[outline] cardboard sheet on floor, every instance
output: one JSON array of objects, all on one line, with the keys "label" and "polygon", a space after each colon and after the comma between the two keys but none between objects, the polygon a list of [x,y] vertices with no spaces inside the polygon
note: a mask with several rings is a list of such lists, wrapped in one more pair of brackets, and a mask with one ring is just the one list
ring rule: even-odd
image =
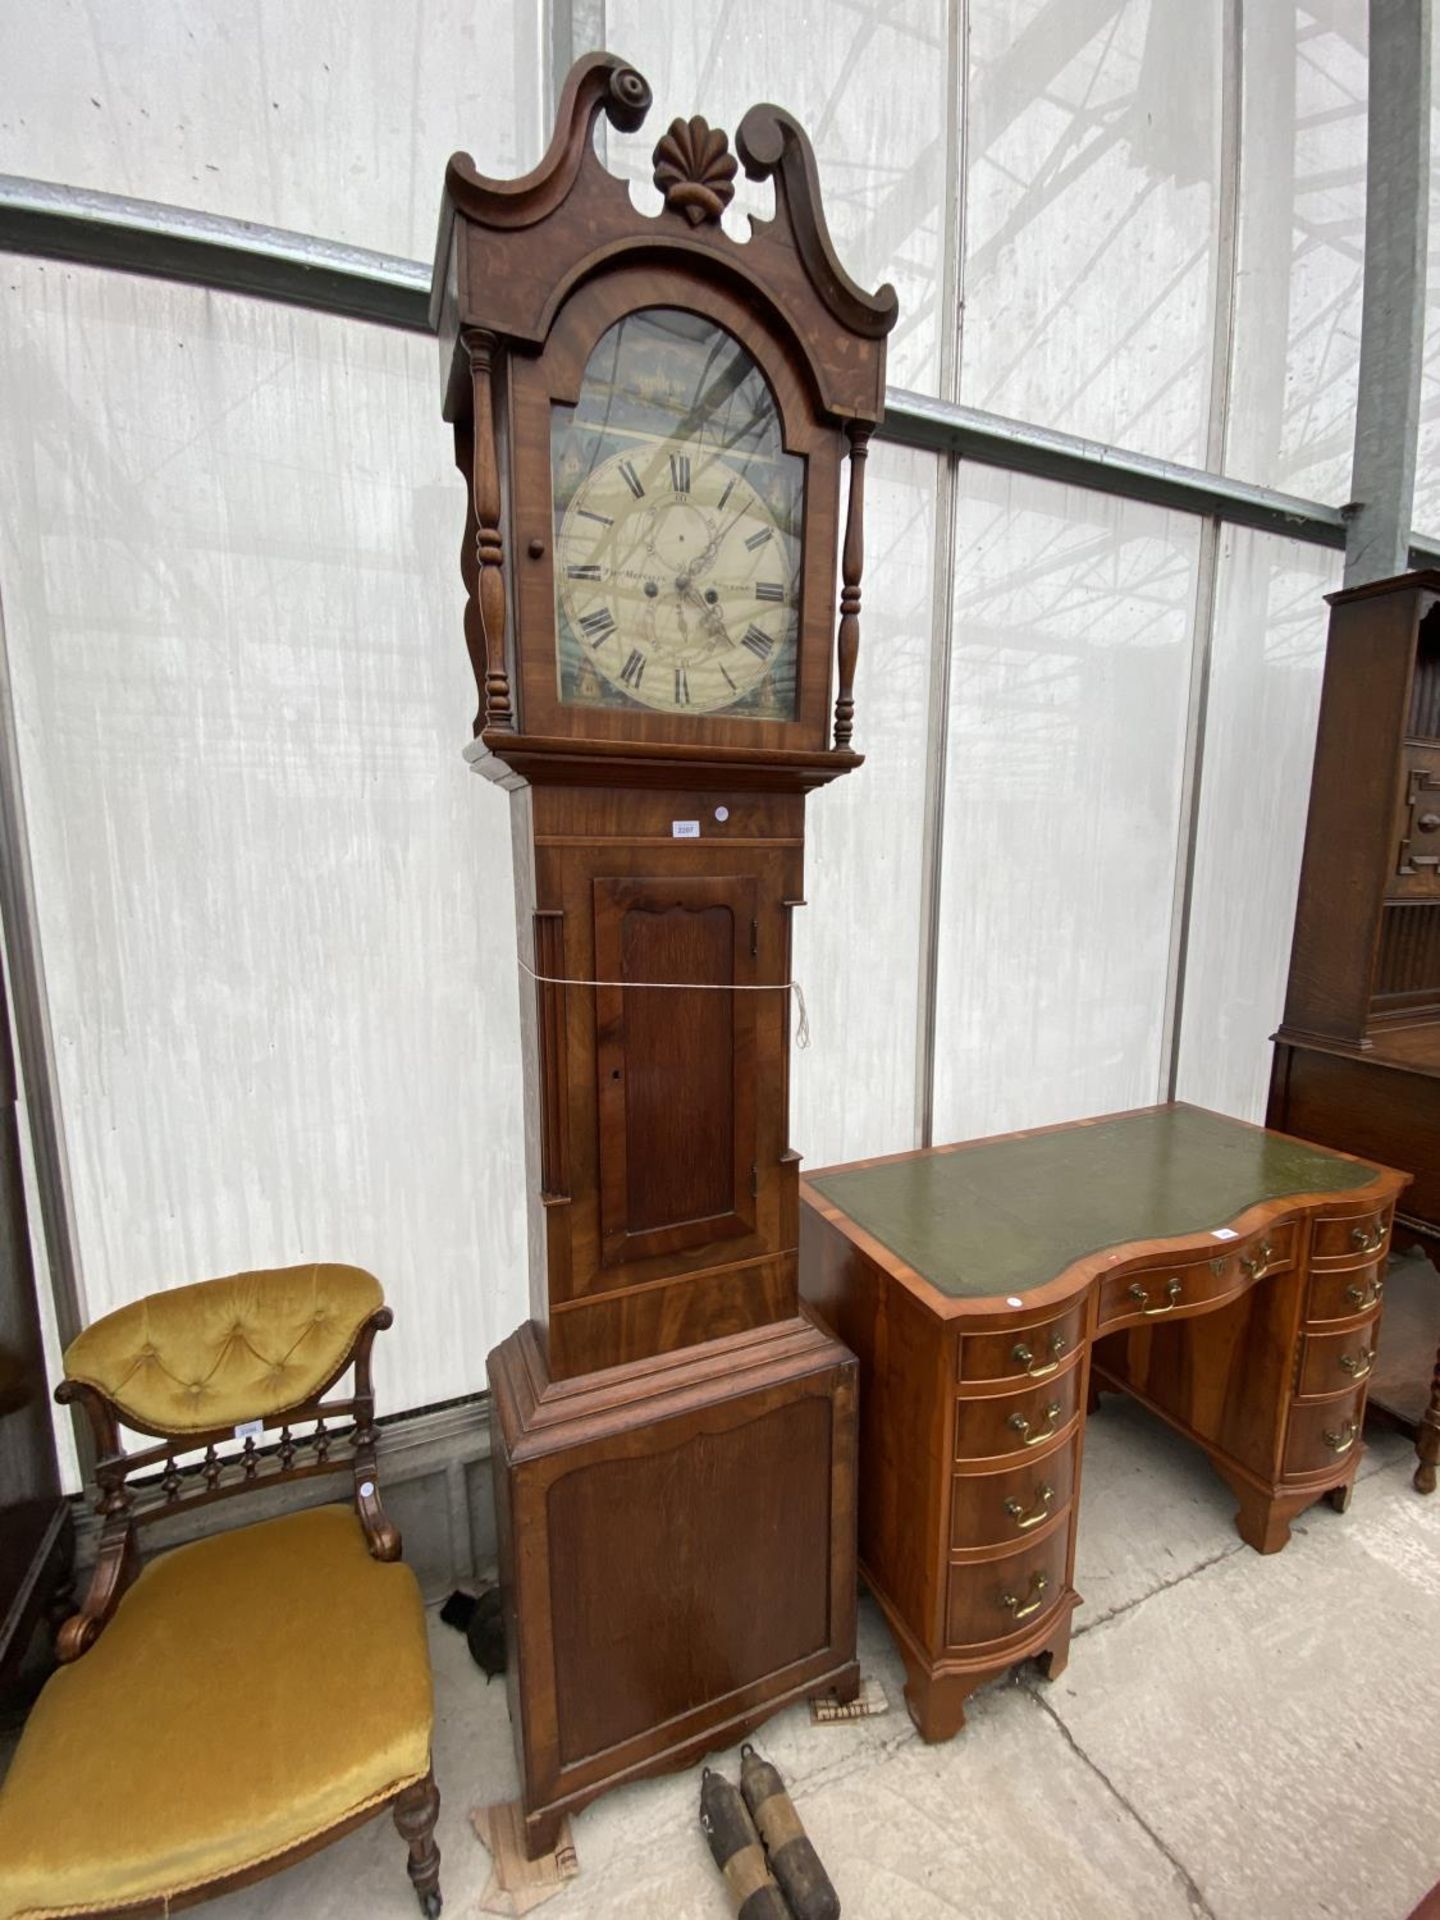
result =
[{"label": "cardboard sheet on floor", "polygon": [[580,1873],[568,1816],[563,1822],[556,1851],[532,1862],[525,1855],[522,1809],[517,1801],[473,1809],[470,1818],[475,1832],[492,1857],[492,1872],[475,1911],[506,1916],[524,1916],[551,1898]]},{"label": "cardboard sheet on floor", "polygon": [[860,1690],[855,1701],[841,1705],[832,1698],[813,1698],[810,1703],[811,1724],[838,1724],[881,1715],[889,1710],[888,1698],[879,1683],[867,1675],[863,1677]]}]

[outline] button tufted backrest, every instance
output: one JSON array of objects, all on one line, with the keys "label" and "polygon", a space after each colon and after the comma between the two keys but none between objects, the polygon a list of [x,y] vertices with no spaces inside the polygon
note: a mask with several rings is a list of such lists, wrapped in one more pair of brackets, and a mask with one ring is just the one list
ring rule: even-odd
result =
[{"label": "button tufted backrest", "polygon": [[365,1325],[384,1303],[380,1283],[366,1271],[347,1265],[319,1263],[242,1273],[159,1292],[112,1312],[85,1329],[64,1353],[67,1379],[94,1387],[114,1403],[122,1422],[158,1434],[198,1433],[274,1416],[314,1398],[346,1364]]}]

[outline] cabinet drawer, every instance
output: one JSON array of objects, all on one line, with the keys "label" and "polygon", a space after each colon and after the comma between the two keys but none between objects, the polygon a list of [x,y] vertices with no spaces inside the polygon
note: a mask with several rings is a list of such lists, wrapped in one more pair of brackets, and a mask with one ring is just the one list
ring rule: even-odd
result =
[{"label": "cabinet drawer", "polygon": [[1349,1386],[1358,1385],[1367,1378],[1374,1364],[1380,1322],[1376,1316],[1357,1328],[1329,1334],[1306,1334],[1303,1338],[1297,1391],[1304,1398],[1333,1394]]},{"label": "cabinet drawer", "polygon": [[1383,1208],[1340,1218],[1321,1218],[1316,1221],[1312,1246],[1312,1264],[1366,1264],[1385,1252],[1388,1243],[1389,1209]]},{"label": "cabinet drawer", "polygon": [[1294,1267],[1297,1225],[1288,1221],[1231,1243],[1211,1257],[1161,1265],[1114,1276],[1102,1285],[1099,1318],[1101,1330],[1123,1321],[1158,1319],[1217,1300],[1245,1285]]},{"label": "cabinet drawer", "polygon": [[1064,1594],[1070,1528],[1063,1526],[1033,1546],[986,1562],[949,1567],[947,1606],[947,1644],[953,1648],[976,1646],[1008,1638],[1042,1623]]},{"label": "cabinet drawer", "polygon": [[1019,1329],[963,1336],[959,1344],[959,1377],[964,1381],[1045,1379],[1057,1373],[1065,1360],[1074,1353],[1081,1334],[1084,1303],[1078,1303],[1059,1316]]},{"label": "cabinet drawer", "polygon": [[956,1400],[955,1457],[961,1461],[1020,1455],[1040,1447],[1062,1432],[1076,1414],[1080,1368],[1075,1362],[1051,1379],[1015,1392]]},{"label": "cabinet drawer", "polygon": [[1010,1543],[1056,1519],[1070,1505],[1075,1473],[1075,1446],[1073,1442],[1042,1458],[995,1473],[955,1475],[952,1484],[951,1547],[958,1550],[989,1547]]},{"label": "cabinet drawer", "polygon": [[1365,1389],[1362,1385],[1348,1394],[1324,1401],[1291,1404],[1284,1459],[1284,1471],[1287,1476],[1317,1474],[1341,1468],[1360,1445]]},{"label": "cabinet drawer", "polygon": [[1372,1311],[1381,1304],[1384,1294],[1384,1260],[1373,1260],[1364,1266],[1314,1270],[1310,1278],[1306,1315],[1310,1322],[1325,1322],[1351,1318]]}]

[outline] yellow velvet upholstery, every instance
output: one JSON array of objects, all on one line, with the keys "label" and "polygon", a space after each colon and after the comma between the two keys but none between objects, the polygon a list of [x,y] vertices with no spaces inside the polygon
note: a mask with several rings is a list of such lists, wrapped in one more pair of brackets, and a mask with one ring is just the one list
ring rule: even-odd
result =
[{"label": "yellow velvet upholstery", "polygon": [[148,1431],[167,1434],[194,1433],[270,1416],[305,1402],[325,1385],[347,1359],[366,1320],[384,1304],[380,1282],[363,1270],[345,1265],[317,1263],[283,1269],[246,1272],[150,1295],[97,1320],[77,1337],[64,1356],[67,1378],[92,1385],[116,1403],[122,1418]]},{"label": "yellow velvet upholstery", "polygon": [[372,1560],[353,1510],[329,1505],[242,1528],[176,1549],[148,1564],[91,1650],[49,1680],[30,1717],[0,1795],[0,1920],[39,1920],[126,1901],[158,1900],[273,1858],[426,1776],[434,1711],[423,1607],[412,1570]]}]

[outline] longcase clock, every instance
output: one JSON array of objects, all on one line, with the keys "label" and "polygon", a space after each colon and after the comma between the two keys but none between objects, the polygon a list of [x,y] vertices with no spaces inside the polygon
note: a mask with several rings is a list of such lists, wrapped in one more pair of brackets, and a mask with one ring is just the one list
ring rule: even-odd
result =
[{"label": "longcase clock", "polygon": [[737,243],[719,225],[738,168],[726,135],[698,118],[673,123],[654,150],[663,211],[645,216],[594,152],[598,116],[629,133],[643,123],[651,92],[638,72],[603,53],[580,61],[569,76],[549,152],[524,179],[492,182],[459,154],[448,168],[435,278],[444,403],[468,489],[465,634],[480,693],[471,763],[510,792],[522,968],[532,1318],[490,1355],[497,1513],[528,1846],[552,1846],[560,1819],[617,1781],[679,1765],[733,1739],[797,1697],[855,1691],[855,1362],[797,1303],[797,1158],[788,1145],[791,913],[801,904],[805,794],[860,764],[851,739],[860,603],[864,455],[881,412],[894,291],[865,294],[839,266],[821,213],[814,157],[802,129],[779,108],[753,107],[736,132],[739,163],[775,188],[775,215]]}]

